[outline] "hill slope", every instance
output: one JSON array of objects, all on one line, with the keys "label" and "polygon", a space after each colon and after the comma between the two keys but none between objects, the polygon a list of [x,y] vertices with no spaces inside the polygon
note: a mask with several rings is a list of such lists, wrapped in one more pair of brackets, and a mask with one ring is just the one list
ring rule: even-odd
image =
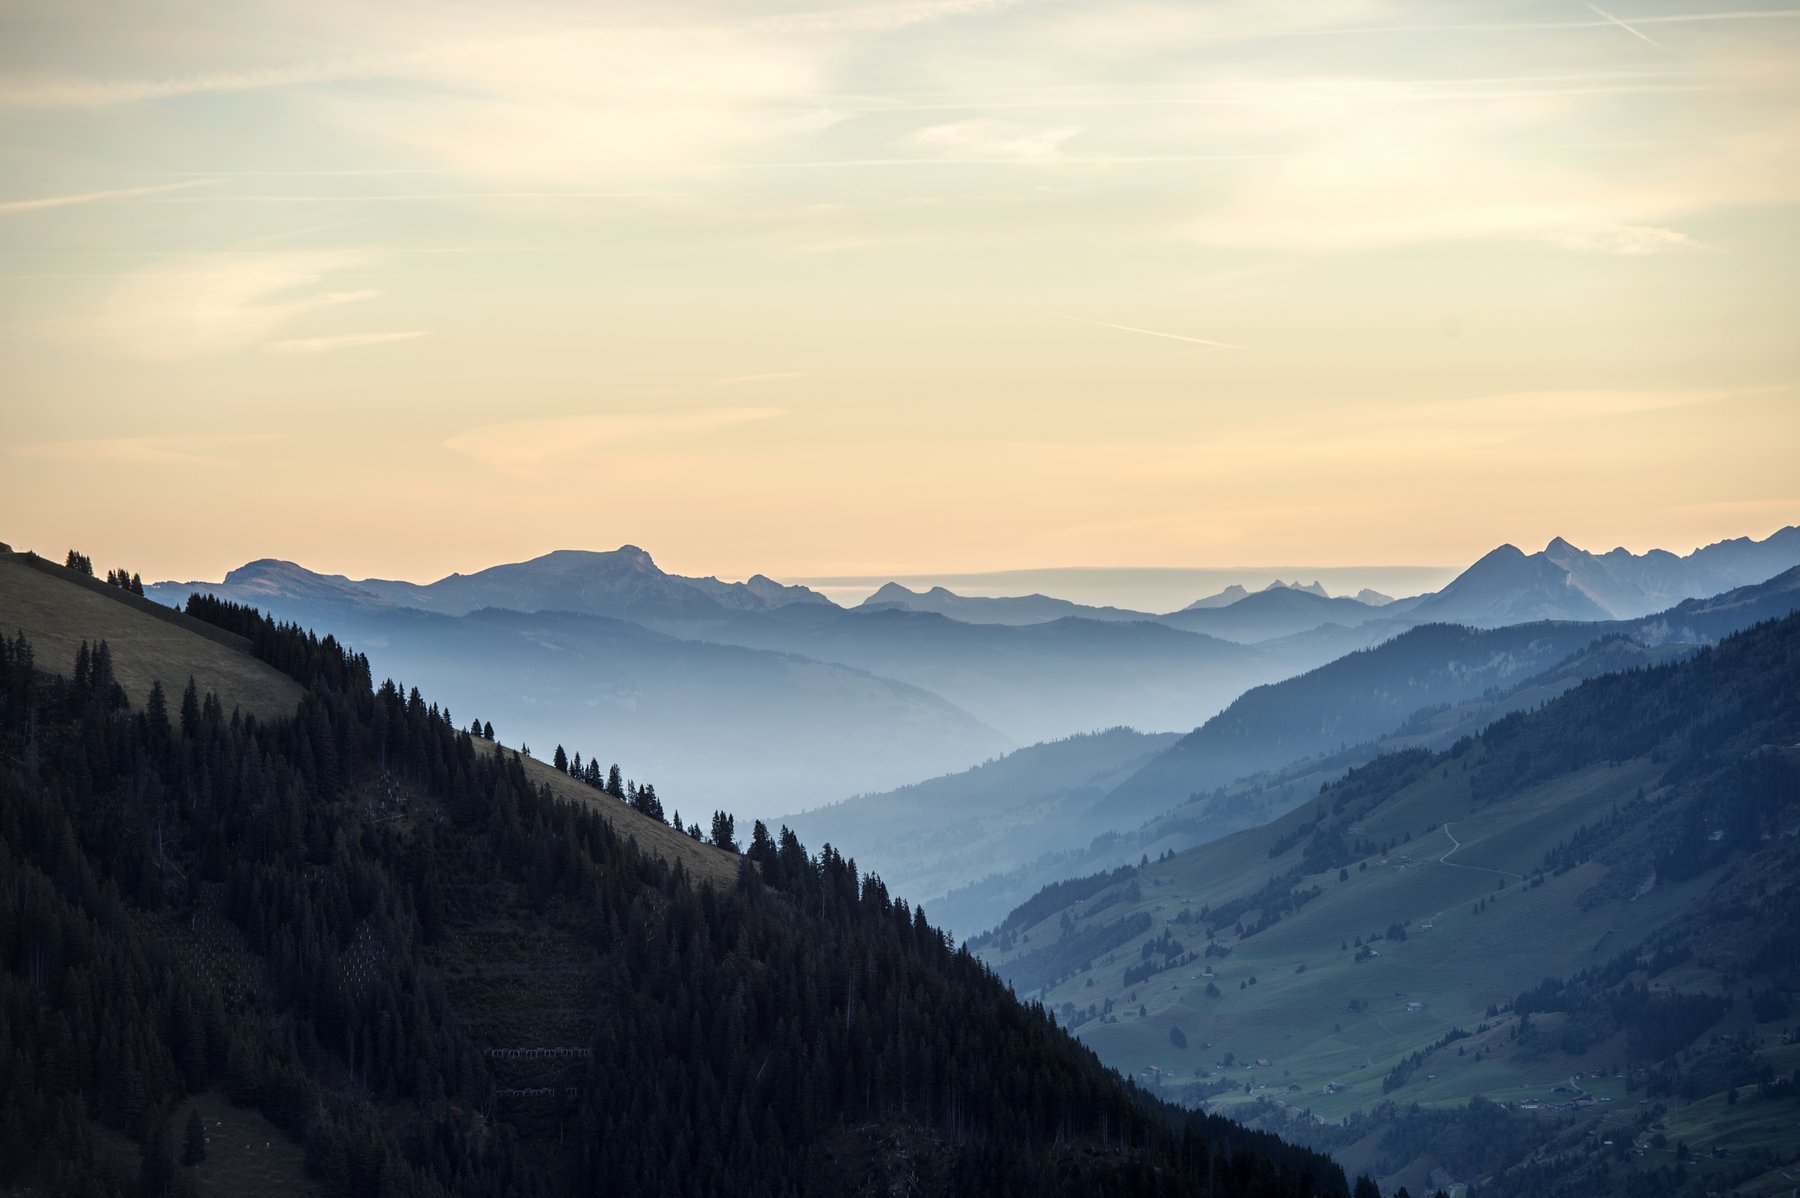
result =
[{"label": "hill slope", "polygon": [[1181,740],[1105,798],[1121,826],[1130,826],[1234,779],[1361,743],[1390,731],[1422,708],[1466,700],[1493,688],[1505,688],[1539,672],[1592,641],[1597,634],[1592,625],[1566,623],[1483,630],[1436,624],[1412,629],[1376,647],[1352,653],[1295,678],[1252,689]]},{"label": "hill slope", "polygon": [[266,719],[292,714],[302,693],[294,681],[250,655],[248,641],[31,554],[0,553],[0,634],[26,633],[41,655],[44,669],[69,670],[81,643],[109,642],[115,675],[135,704],[145,703],[153,684],[160,681],[168,703],[175,704],[192,675],[201,690],[218,693],[228,712],[237,707]]},{"label": "hill slope", "polygon": [[1174,734],[1144,734],[1121,728],[1030,746],[966,771],[788,816],[782,821],[811,843],[830,843],[877,872],[894,891],[930,908],[939,925],[965,933],[990,926],[1011,906],[964,900],[951,911],[938,904],[946,892],[1077,844],[1108,828],[1092,819],[1096,802],[1111,788],[1175,740]]},{"label": "hill slope", "polygon": [[[1779,618],[1800,607],[1800,566],[1768,580],[1706,598],[1689,599],[1663,612],[1635,621],[1539,623],[1487,629],[1442,625],[1417,626],[1375,647],[1353,652],[1299,676],[1248,691],[1217,716],[1183,738],[1105,799],[1121,813],[1120,826],[1133,814],[1142,820],[1238,778],[1337,753],[1389,735],[1415,715],[1429,723],[1434,708],[1472,706],[1435,723],[1470,732],[1469,720],[1503,715],[1509,707],[1494,709],[1491,701],[1561,663],[1570,663],[1563,685],[1598,672],[1594,660],[1575,664],[1578,655],[1605,639],[1623,637],[1641,648],[1706,644],[1764,619]],[[1542,701],[1561,690],[1525,690],[1519,701]],[[1646,664],[1642,653],[1632,663]]]},{"label": "hill slope", "polygon": [[326,1194],[872,1194],[1203,1193],[1216,1177],[1257,1193],[1349,1195],[1342,1172],[1319,1155],[1142,1097],[844,857],[754,829],[728,883],[709,885],[640,851],[627,827],[540,785],[522,759],[478,744],[417,692],[371,685],[367,659],[214,600],[195,607],[307,688],[295,717],[266,722],[227,719],[214,696],[178,721],[129,709],[103,677],[64,682],[38,672],[23,637],[0,645],[0,1177],[24,1187],[166,1195],[215,1170],[236,1145],[189,1131],[180,1166],[172,1110],[254,1107],[278,1150]]},{"label": "hill slope", "polygon": [[[1623,1100],[1631,1077],[1679,1091],[1714,1025],[1753,1049],[1726,1072],[1754,1080],[1777,1018],[1800,989],[1800,958],[1787,931],[1800,906],[1800,615],[1748,630],[1677,664],[1594,678],[1536,711],[1516,713],[1443,753],[1412,751],[1379,758],[1273,823],[1125,873],[1046,891],[977,946],[1019,989],[1040,994],[1108,1061],[1136,1072],[1156,1065],[1167,1087],[1274,1120],[1291,1106],[1334,1120],[1355,1112],[1376,1120],[1389,1147],[1318,1131],[1354,1165],[1418,1187],[1430,1169],[1518,1168],[1493,1193],[1591,1192],[1624,1184],[1609,1153],[1578,1152],[1561,1178],[1474,1152],[1410,1147],[1404,1113],[1381,1107],[1386,1097],[1456,1109],[1472,1096],[1553,1106],[1571,1071],[1621,1078],[1578,1088]],[[1726,997],[1744,984],[1774,997],[1727,1012]],[[1538,998],[1521,994],[1544,977],[1558,979]]]}]

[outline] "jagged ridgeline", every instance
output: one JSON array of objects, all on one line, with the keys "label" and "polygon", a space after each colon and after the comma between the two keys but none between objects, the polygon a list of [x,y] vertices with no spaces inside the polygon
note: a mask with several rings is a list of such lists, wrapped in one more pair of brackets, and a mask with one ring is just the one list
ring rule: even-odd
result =
[{"label": "jagged ridgeline", "polygon": [[[0,1190],[75,1194],[237,1192],[409,1195],[972,1193],[1348,1195],[1344,1173],[1326,1158],[1227,1122],[1160,1104],[1120,1078],[849,860],[761,829],[716,882],[648,832],[663,825],[612,800],[614,811],[558,795],[536,765],[460,730],[416,692],[374,682],[362,655],[239,607],[208,601],[190,617],[151,617],[163,669],[183,635],[199,646],[235,645],[299,685],[292,715],[252,713],[179,676],[158,676],[140,702],[119,681],[134,631],[60,661],[38,655],[28,628],[0,651]],[[296,1169],[254,1171],[287,1144]]]}]

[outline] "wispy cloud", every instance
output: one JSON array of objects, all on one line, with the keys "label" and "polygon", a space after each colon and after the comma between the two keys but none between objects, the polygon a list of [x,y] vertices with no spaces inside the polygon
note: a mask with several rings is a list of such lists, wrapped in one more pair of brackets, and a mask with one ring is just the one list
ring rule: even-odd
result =
[{"label": "wispy cloud", "polygon": [[1166,339],[1199,345],[1209,349],[1244,350],[1248,347],[1180,334],[1129,326],[1065,315],[1063,319],[1110,329]]},{"label": "wispy cloud", "polygon": [[122,276],[91,315],[68,319],[51,326],[54,333],[101,345],[132,357],[154,360],[197,358],[243,350],[270,340],[278,331],[312,311],[368,301],[380,294],[372,289],[327,289],[326,280],[365,264],[362,255],[322,252],[233,255],[160,261]]},{"label": "wispy cloud", "polygon": [[[1262,109],[1254,126],[1266,143],[1283,147],[1283,154],[1247,164],[1212,194],[1202,212],[1177,226],[1178,235],[1211,246],[1307,252],[1359,251],[1414,244],[1457,241],[1531,241],[1576,251],[1634,256],[1709,248],[1679,224],[1701,213],[1732,205],[1793,202],[1800,195],[1791,118],[1776,114],[1796,97],[1793,83],[1748,73],[1744,85],[1759,92],[1760,109],[1730,109],[1738,123],[1713,139],[1671,142],[1631,152],[1629,171],[1572,150],[1553,149],[1586,114],[1576,102],[1554,103],[1543,98],[1497,97],[1480,105],[1388,105],[1376,117],[1343,93],[1359,90],[1352,80],[1328,81],[1315,93],[1295,86],[1285,107]],[[1381,96],[1391,89],[1375,82],[1364,89]]]},{"label": "wispy cloud", "polygon": [[4,215],[58,208],[132,199],[186,190],[214,183],[217,179],[196,179],[179,182],[134,188],[103,190],[57,196],[0,202],[0,215]]},{"label": "wispy cloud", "polygon": [[957,18],[987,15],[1020,6],[1028,0],[915,0],[911,3],[858,5],[777,14],[744,22],[743,27],[754,31],[784,34],[805,33],[883,33]]},{"label": "wispy cloud", "polygon": [[281,440],[284,434],[192,434],[188,435],[55,440],[17,445],[10,451],[17,456],[55,462],[82,463],[104,462],[141,465],[228,466],[241,464],[232,451]]},{"label": "wispy cloud", "polygon": [[429,330],[359,333],[316,338],[284,339],[271,342],[268,347],[274,351],[288,353],[314,354],[415,340],[429,336]]},{"label": "wispy cloud", "polygon": [[1570,250],[1607,253],[1631,256],[1675,252],[1704,251],[1716,248],[1690,236],[1672,229],[1605,222],[1575,222],[1521,233],[1525,237]]},{"label": "wispy cloud", "polygon": [[621,444],[652,444],[666,439],[693,438],[787,415],[786,408],[729,407],[675,412],[600,414],[505,421],[468,429],[445,440],[445,448],[508,476],[532,477],[549,468],[576,466],[591,462],[596,451]]},{"label": "wispy cloud", "polygon": [[[1605,28],[1617,21],[1602,14],[1602,20],[1503,20],[1427,23],[1398,22],[1355,26],[1329,26],[1293,31],[1302,34],[1331,35],[1354,34],[1404,34],[1426,32],[1526,32]],[[1633,25],[1675,25],[1732,22],[1783,21],[1800,19],[1800,8],[1752,9],[1657,14],[1630,17]]]},{"label": "wispy cloud", "polygon": [[924,127],[907,137],[907,143],[917,149],[951,158],[990,161],[1039,162],[1057,158],[1063,143],[1083,132],[1083,126],[1036,127],[994,118],[976,118]]},{"label": "wispy cloud", "polygon": [[799,379],[808,377],[809,371],[779,371],[739,375],[715,379],[715,385],[728,386]]}]

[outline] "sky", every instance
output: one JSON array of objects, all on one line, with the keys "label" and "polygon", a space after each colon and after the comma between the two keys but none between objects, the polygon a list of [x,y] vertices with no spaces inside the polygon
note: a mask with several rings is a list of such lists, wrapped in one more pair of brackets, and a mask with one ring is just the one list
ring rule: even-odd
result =
[{"label": "sky", "polygon": [[1424,0],[936,0],[536,4],[3,0],[0,15],[0,540],[58,555],[71,544],[151,578],[212,578],[253,557],[282,556],[331,573],[428,579],[556,549],[640,545],[680,573],[816,577],[1088,567],[1455,565],[1502,543],[1686,549],[1800,520],[1800,8],[1675,0],[1488,3]]}]

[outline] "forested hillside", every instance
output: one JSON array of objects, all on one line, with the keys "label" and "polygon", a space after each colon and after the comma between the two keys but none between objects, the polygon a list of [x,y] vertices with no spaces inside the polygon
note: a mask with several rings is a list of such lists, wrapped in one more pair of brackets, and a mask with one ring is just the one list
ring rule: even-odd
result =
[{"label": "forested hillside", "polygon": [[[471,1194],[1207,1193],[1348,1194],[1342,1171],[1324,1158],[1142,1096],[850,860],[754,825],[729,883],[713,886],[639,848],[630,819],[614,820],[537,782],[519,755],[484,744],[416,690],[373,680],[362,655],[231,605],[206,600],[193,606],[305,689],[293,718],[259,719],[194,688],[156,685],[141,707],[127,701],[109,645],[88,646],[75,663],[40,660],[25,634],[6,638],[0,664],[0,1177],[9,1188],[76,1194],[219,1192],[242,1148],[198,1115],[228,1102],[261,1113],[273,1139],[298,1145],[305,1175],[285,1184],[330,1195]],[[712,838],[723,852],[737,848],[732,820],[716,812]]]}]

